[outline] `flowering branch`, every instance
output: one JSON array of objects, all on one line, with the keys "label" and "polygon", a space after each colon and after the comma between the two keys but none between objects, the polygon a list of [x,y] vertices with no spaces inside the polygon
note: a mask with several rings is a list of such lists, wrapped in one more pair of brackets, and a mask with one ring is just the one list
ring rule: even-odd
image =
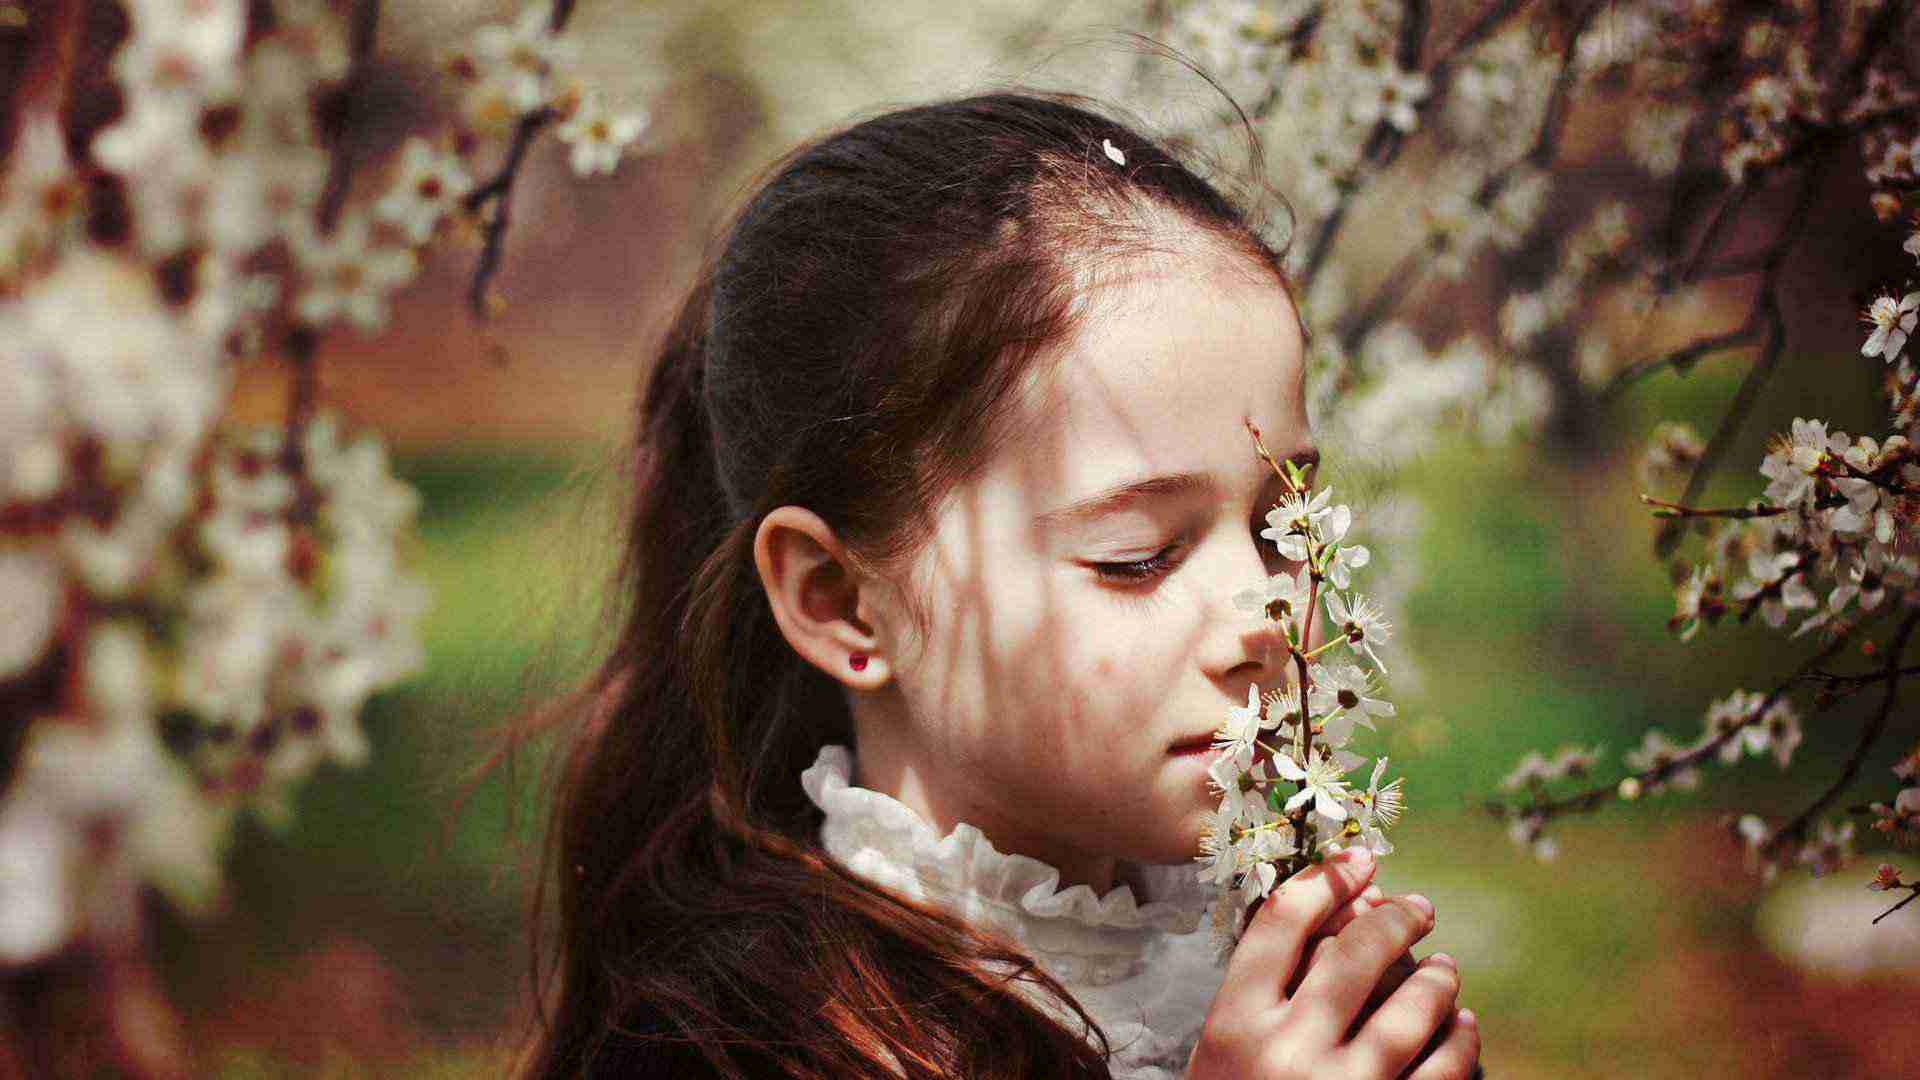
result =
[{"label": "flowering branch", "polygon": [[1903,620],[1887,650],[1888,662],[1879,678],[1887,680],[1886,692],[1878,711],[1863,725],[1856,745],[1834,782],[1794,818],[1777,830],[1766,846],[1772,847],[1781,838],[1803,839],[1812,820],[1831,805],[1857,777],[1867,755],[1884,732],[1898,696],[1900,681],[1896,677],[1906,645],[1916,626],[1920,624],[1920,611],[1915,611]]},{"label": "flowering branch", "polygon": [[[1259,904],[1277,883],[1352,843],[1383,854],[1393,850],[1383,831],[1402,811],[1401,781],[1381,786],[1386,759],[1379,760],[1366,791],[1351,790],[1345,775],[1365,760],[1344,749],[1356,725],[1372,728],[1372,716],[1394,716],[1394,706],[1378,698],[1370,674],[1355,661],[1362,657],[1379,664],[1373,647],[1392,631],[1368,598],[1346,593],[1352,571],[1369,563],[1367,548],[1345,542],[1352,518],[1350,507],[1329,505],[1331,489],[1313,490],[1308,467],[1274,459],[1255,425],[1245,422],[1257,455],[1281,477],[1287,493],[1267,514],[1262,539],[1272,541],[1282,558],[1301,567],[1296,572],[1273,574],[1262,587],[1235,595],[1234,605],[1278,624],[1293,669],[1294,687],[1276,686],[1264,695],[1257,684],[1249,687],[1246,706],[1231,709],[1215,734],[1208,779],[1223,798],[1202,839],[1199,878],[1223,889],[1212,908],[1212,940],[1224,960]],[[1314,620],[1323,597],[1339,635],[1319,646],[1312,646]],[[1349,650],[1354,660],[1321,662],[1318,658],[1337,646]],[[1290,726],[1287,737],[1270,744],[1259,735]],[[1274,783],[1291,780],[1294,791],[1285,797]],[[1299,703],[1294,711],[1279,715],[1291,696]]]},{"label": "flowering branch", "polygon": [[[475,317],[485,319],[495,305],[489,301],[489,287],[498,270],[505,233],[511,218],[511,194],[528,150],[541,130],[562,114],[552,105],[544,105],[521,116],[517,122],[504,160],[493,175],[473,188],[462,202],[466,213],[480,215],[482,222],[482,247],[468,291],[468,304]],[[574,0],[554,0],[546,28],[547,34],[557,34],[566,26],[574,7]]]},{"label": "flowering branch", "polygon": [[1789,508],[1764,505],[1744,508],[1697,508],[1658,499],[1643,493],[1640,497],[1642,502],[1655,508],[1654,516],[1664,518],[1714,518],[1747,520],[1771,517],[1790,512]]},{"label": "flowering branch", "polygon": [[1869,883],[1869,887],[1889,891],[1904,889],[1910,894],[1886,911],[1875,917],[1872,921],[1876,925],[1920,897],[1920,881],[1910,882],[1903,882],[1900,875],[1890,864],[1882,863],[1879,868],[1878,876],[1874,882]]},{"label": "flowering branch", "polygon": [[[1573,54],[1580,34],[1602,6],[1594,2],[1581,13],[1565,48],[1544,116],[1529,151],[1490,173],[1478,186],[1469,202],[1477,211],[1488,211],[1523,170],[1546,167],[1555,157],[1570,111],[1566,104],[1573,85]],[[1343,351],[1352,352],[1359,348],[1363,339],[1397,303],[1402,303],[1431,265],[1430,253],[1416,247],[1405,254],[1400,263],[1376,287],[1370,297],[1344,320],[1339,334]],[[1494,4],[1454,45],[1428,75],[1436,89],[1429,107],[1436,107],[1445,100],[1448,84],[1446,78],[1459,50],[1477,43],[1525,3]],[[1331,233],[1322,233],[1330,243],[1315,250],[1315,257],[1330,249]],[[1339,212],[1344,215],[1344,201]]]},{"label": "flowering branch", "polygon": [[[1821,664],[1841,652],[1852,636],[1850,631],[1837,636],[1830,644],[1780,683],[1734,724],[1724,727],[1685,752],[1668,755],[1616,782],[1597,785],[1567,796],[1547,800],[1536,785],[1534,799],[1516,808],[1495,800],[1484,805],[1494,817],[1533,820],[1536,826],[1569,812],[1593,812],[1615,798],[1634,799],[1644,790],[1656,789],[1671,777],[1683,774],[1718,754],[1747,728],[1760,722],[1783,700],[1792,686]],[[1519,781],[1525,783],[1533,777],[1520,775]]]},{"label": "flowering branch", "polygon": [[[1778,288],[1785,257],[1800,233],[1815,202],[1823,170],[1819,159],[1805,171],[1795,203],[1763,265],[1763,272],[1746,325],[1764,327],[1761,353],[1741,384],[1691,472],[1679,501],[1689,505],[1699,498],[1711,473],[1718,464],[1776,368],[1786,344],[1785,328]],[[1661,533],[1655,547],[1661,558],[1669,554],[1680,538],[1677,532],[1669,531]]]},{"label": "flowering branch", "polygon": [[[409,139],[376,199],[355,200],[348,123],[364,90],[381,10],[378,0],[142,0],[128,3],[109,69],[122,108],[70,154],[67,87],[76,77],[84,0],[53,0],[34,9],[33,55],[12,100],[12,137],[0,186],[0,596],[0,680],[8,763],[0,812],[0,999],[40,1000],[56,990],[21,973],[113,968],[120,988],[82,987],[107,1013],[80,1039],[121,1040],[129,1017],[142,1021],[149,1048],[168,1045],[168,1011],[148,975],[140,901],[150,885],[188,915],[210,912],[223,896],[222,855],[240,815],[281,827],[292,817],[292,793],[324,761],[356,766],[372,751],[359,722],[369,698],[414,674],[425,661],[419,630],[428,592],[405,556],[420,496],[396,478],[378,434],[348,431],[321,406],[317,356],[324,336],[345,324],[373,333],[474,185],[464,162],[481,135]],[[559,126],[577,174],[611,170],[643,121],[595,112],[578,86],[556,99],[549,84],[570,1],[534,5],[518,27],[484,26],[464,72],[482,114],[504,100],[515,115],[583,119]],[[273,333],[292,367],[284,423],[251,431],[224,427],[237,368]],[[113,1051],[142,1073],[185,1072],[181,1051],[143,1058],[137,1046]],[[29,1056],[59,1064],[62,1032],[23,1032]],[[524,142],[477,201],[504,206]],[[497,267],[499,214],[486,274]]]}]

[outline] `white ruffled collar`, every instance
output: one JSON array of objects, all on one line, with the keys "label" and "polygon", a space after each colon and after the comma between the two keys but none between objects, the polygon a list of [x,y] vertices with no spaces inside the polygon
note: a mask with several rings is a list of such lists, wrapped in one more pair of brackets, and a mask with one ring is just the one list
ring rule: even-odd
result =
[{"label": "white ruffled collar", "polygon": [[1048,972],[1069,985],[1102,986],[1138,975],[1167,935],[1191,935],[1202,922],[1212,895],[1189,864],[1138,866],[1150,902],[1139,903],[1130,884],[1119,884],[1101,897],[1085,884],[1059,889],[1060,871],[1028,855],[1000,853],[977,827],[962,822],[944,837],[913,809],[884,793],[852,785],[853,755],[845,745],[828,744],[800,777],[807,795],[825,814],[820,839],[827,852],[854,872],[913,897],[938,902],[971,921],[985,922],[1014,936]]}]

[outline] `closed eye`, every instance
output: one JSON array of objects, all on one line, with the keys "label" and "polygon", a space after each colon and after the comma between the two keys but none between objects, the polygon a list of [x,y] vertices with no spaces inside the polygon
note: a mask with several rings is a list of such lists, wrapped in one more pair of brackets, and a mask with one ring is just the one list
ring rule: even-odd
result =
[{"label": "closed eye", "polygon": [[1176,543],[1168,546],[1146,559],[1126,562],[1091,564],[1097,575],[1104,580],[1127,583],[1141,582],[1162,576],[1171,570],[1176,561],[1171,555],[1180,545]]},{"label": "closed eye", "polygon": [[[1146,559],[1121,562],[1090,563],[1098,577],[1105,581],[1126,584],[1141,583],[1167,575],[1180,562],[1176,555],[1183,543],[1177,540]],[[1263,516],[1250,523],[1250,530],[1264,558],[1282,568],[1297,569],[1298,563],[1279,556],[1272,543],[1258,535],[1267,527]]]}]

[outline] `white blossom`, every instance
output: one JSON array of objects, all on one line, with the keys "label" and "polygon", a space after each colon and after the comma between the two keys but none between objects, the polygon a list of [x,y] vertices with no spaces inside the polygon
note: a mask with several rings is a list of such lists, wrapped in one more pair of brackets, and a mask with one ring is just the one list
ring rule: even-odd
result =
[{"label": "white blossom", "polygon": [[444,217],[458,208],[462,199],[473,186],[473,181],[458,156],[450,152],[436,150],[426,138],[413,137],[405,146],[392,183],[386,194],[375,206],[376,215],[397,225],[416,244],[429,240]]},{"label": "white blossom", "polygon": [[646,127],[649,118],[643,108],[617,114],[609,110],[597,94],[589,94],[577,107],[573,115],[557,127],[557,136],[572,147],[569,158],[570,166],[577,175],[584,176],[613,171],[623,154]]},{"label": "white blossom", "polygon": [[48,647],[59,621],[64,600],[58,563],[53,554],[39,546],[29,547],[0,547],[0,595],[7,598],[7,617],[0,621],[0,682],[16,676],[36,662]]},{"label": "white blossom", "polygon": [[1899,356],[1920,317],[1920,292],[1911,292],[1896,300],[1890,296],[1882,296],[1875,299],[1862,315],[1862,319],[1873,327],[1860,352],[1867,357],[1879,356],[1890,363]]},{"label": "white blossom", "polygon": [[1314,801],[1314,812],[1335,821],[1344,821],[1349,813],[1343,801],[1350,796],[1345,778],[1345,771],[1337,761],[1313,755],[1303,767],[1288,754],[1279,754],[1273,758],[1280,777],[1304,785],[1285,802],[1285,811],[1292,812],[1310,800]]},{"label": "white blossom", "polygon": [[1260,588],[1242,590],[1232,598],[1236,607],[1244,611],[1265,614],[1272,612],[1283,618],[1293,617],[1303,608],[1311,594],[1311,570],[1303,566],[1293,574],[1277,573],[1269,576]]},{"label": "white blossom", "polygon": [[1378,669],[1383,673],[1387,670],[1374,650],[1374,644],[1390,639],[1393,627],[1385,618],[1385,614],[1371,598],[1356,594],[1349,599],[1336,591],[1329,590],[1326,594],[1326,606],[1333,630],[1344,635],[1350,645],[1365,653]]},{"label": "white blossom", "polygon": [[379,246],[372,241],[366,219],[351,215],[342,219],[330,237],[308,227],[294,232],[292,248],[305,280],[294,310],[302,321],[318,327],[343,317],[365,332],[383,327],[388,317],[388,295],[411,281],[418,271],[418,259],[411,249]]},{"label": "white blossom", "polygon": [[528,5],[511,25],[497,24],[481,27],[474,36],[474,55],[480,62],[484,80],[499,85],[507,100],[521,113],[531,112],[550,103],[552,94],[551,76],[556,65],[567,61],[573,54],[572,44],[556,36],[551,30],[552,0],[540,0]]},{"label": "white blossom", "polygon": [[[1688,748],[1675,744],[1658,728],[1651,728],[1644,734],[1641,746],[1622,755],[1624,763],[1635,773],[1645,773],[1659,769],[1667,769],[1685,753]],[[1696,767],[1689,765],[1670,771],[1665,777],[1649,776],[1640,781],[1648,794],[1658,793],[1668,784],[1681,789],[1690,790],[1698,788],[1701,777]]]}]

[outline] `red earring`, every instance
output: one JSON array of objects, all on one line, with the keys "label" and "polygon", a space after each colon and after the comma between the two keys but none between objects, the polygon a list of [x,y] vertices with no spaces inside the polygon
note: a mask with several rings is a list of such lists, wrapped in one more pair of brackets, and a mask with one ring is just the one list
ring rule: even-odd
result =
[{"label": "red earring", "polygon": [[849,662],[852,669],[856,671],[864,670],[868,662],[868,657],[864,654],[858,653],[854,653],[849,657]]}]

